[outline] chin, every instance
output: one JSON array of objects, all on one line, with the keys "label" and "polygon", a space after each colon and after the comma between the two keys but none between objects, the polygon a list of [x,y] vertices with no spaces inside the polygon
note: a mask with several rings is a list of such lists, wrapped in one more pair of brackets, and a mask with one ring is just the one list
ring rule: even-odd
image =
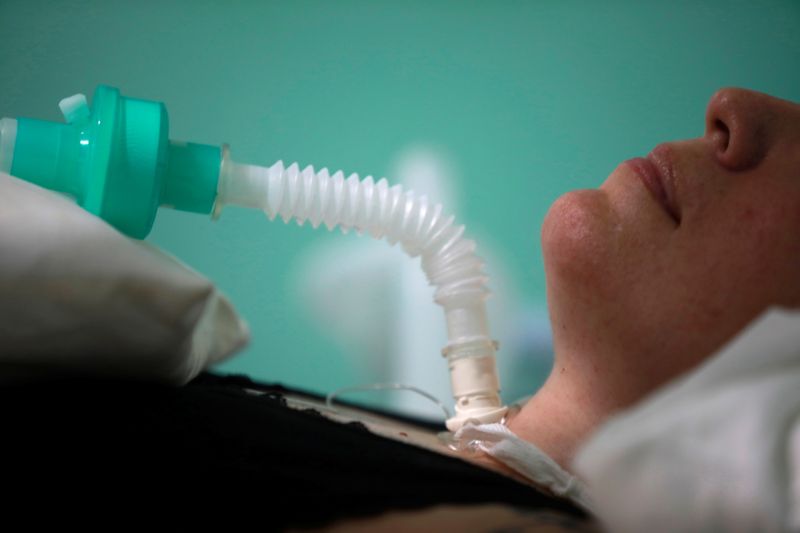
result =
[{"label": "chin", "polygon": [[562,196],[550,207],[543,224],[541,239],[548,284],[555,279],[571,280],[581,283],[596,283],[598,274],[609,267],[609,254],[614,251],[612,246],[615,230],[615,225],[606,195],[602,190],[575,190]]}]

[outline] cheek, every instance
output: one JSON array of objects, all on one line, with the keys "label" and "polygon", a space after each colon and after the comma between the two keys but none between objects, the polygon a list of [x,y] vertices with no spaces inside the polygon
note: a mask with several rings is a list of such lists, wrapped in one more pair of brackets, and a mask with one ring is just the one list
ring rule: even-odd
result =
[{"label": "cheek", "polygon": [[796,306],[800,304],[800,204],[794,205],[785,198],[760,198],[754,194],[749,197],[731,203],[728,209],[704,221],[705,229],[697,232],[697,239],[691,247],[694,256],[705,258],[695,275],[705,287],[712,288],[717,305],[727,314],[741,308],[742,313],[754,314],[771,305]]},{"label": "cheek", "polygon": [[752,289],[758,289],[764,300],[762,305],[780,305],[797,306],[800,302],[800,203],[787,202],[786,198],[776,199],[767,199],[757,206],[745,207],[739,209],[737,231],[741,241],[735,249],[739,257],[743,280]]}]

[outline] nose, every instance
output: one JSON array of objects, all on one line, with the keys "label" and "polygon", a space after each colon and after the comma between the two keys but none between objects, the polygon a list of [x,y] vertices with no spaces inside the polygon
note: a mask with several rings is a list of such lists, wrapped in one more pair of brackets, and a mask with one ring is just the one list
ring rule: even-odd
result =
[{"label": "nose", "polygon": [[768,151],[769,143],[769,125],[773,120],[773,111],[770,105],[771,97],[762,93],[741,89],[727,88],[718,91],[713,95],[708,105],[706,115],[706,138],[710,143],[716,158],[723,167],[735,171],[747,170],[758,165]]}]

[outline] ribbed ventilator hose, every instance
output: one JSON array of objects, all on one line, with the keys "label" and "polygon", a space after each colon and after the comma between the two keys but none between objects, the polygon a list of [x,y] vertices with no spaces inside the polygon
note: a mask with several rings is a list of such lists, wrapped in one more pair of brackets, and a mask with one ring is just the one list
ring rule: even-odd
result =
[{"label": "ribbed ventilator hose", "polygon": [[456,399],[456,416],[447,421],[448,428],[453,432],[470,419],[482,423],[500,421],[506,410],[499,398],[499,386],[495,365],[495,343],[489,336],[484,300],[490,295],[482,260],[475,254],[476,242],[464,238],[464,225],[454,225],[454,216],[444,216],[441,204],[433,204],[424,196],[418,196],[398,185],[390,186],[384,178],[375,182],[371,176],[361,180],[355,173],[346,178],[340,170],[331,176],[326,168],[316,172],[310,165],[301,171],[296,163],[286,168],[281,161],[268,168],[236,163],[229,159],[226,152],[221,173],[216,212],[228,204],[263,209],[271,220],[279,215],[286,223],[293,219],[301,226],[307,221],[315,228],[324,223],[330,231],[338,226],[345,234],[351,229],[368,233],[377,239],[384,238],[391,244],[399,243],[411,257],[421,256],[421,264],[430,284],[436,288],[434,300],[445,308],[448,332],[448,345],[442,350],[449,362],[453,392]]}]

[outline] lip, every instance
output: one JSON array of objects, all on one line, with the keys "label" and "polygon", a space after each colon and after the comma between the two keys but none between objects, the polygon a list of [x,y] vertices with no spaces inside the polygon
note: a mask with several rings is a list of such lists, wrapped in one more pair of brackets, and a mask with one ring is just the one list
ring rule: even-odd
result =
[{"label": "lip", "polygon": [[674,202],[674,198],[672,189],[673,175],[668,146],[659,145],[645,158],[640,157],[631,159],[625,162],[637,175],[656,200],[677,225],[680,225],[680,214]]}]

